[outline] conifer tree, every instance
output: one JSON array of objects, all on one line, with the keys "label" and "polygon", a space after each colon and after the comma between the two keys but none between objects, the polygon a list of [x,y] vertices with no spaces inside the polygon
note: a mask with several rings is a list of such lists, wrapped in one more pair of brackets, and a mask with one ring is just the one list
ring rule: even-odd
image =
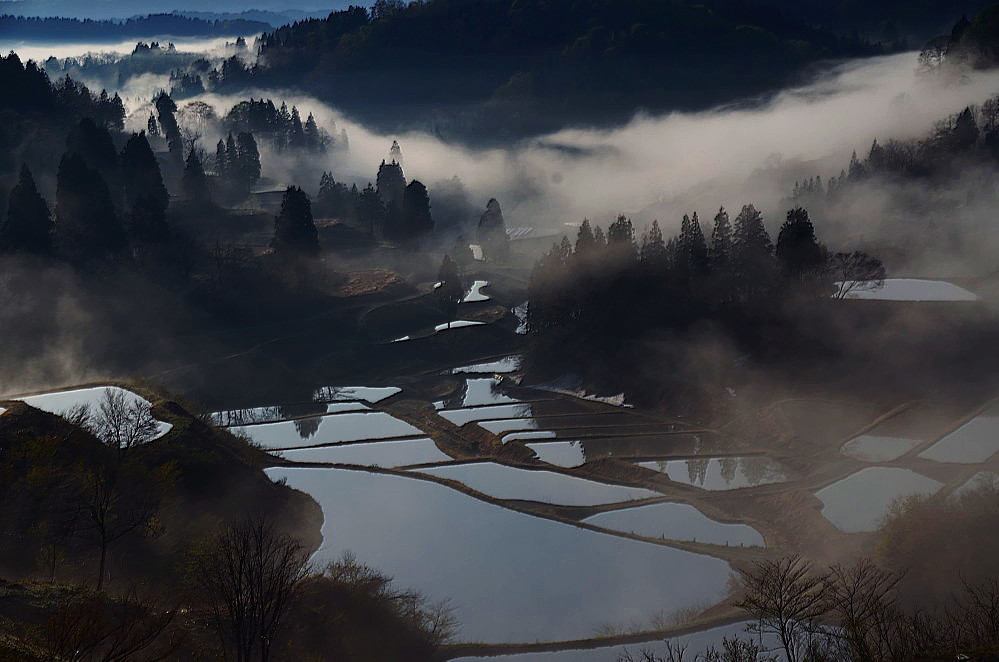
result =
[{"label": "conifer tree", "polygon": [[157,110],[159,126],[167,141],[168,147],[176,174],[181,171],[184,157],[183,152],[183,142],[179,126],[175,116],[177,109],[176,104],[166,92],[160,92],[154,100],[154,104]]},{"label": "conifer tree", "polygon": [[216,145],[215,160],[215,173],[219,180],[223,182],[228,182],[229,176],[229,167],[227,150],[225,141],[220,139]]},{"label": "conifer tree", "polygon": [[410,241],[430,233],[434,227],[434,221],[431,215],[431,210],[429,195],[425,186],[419,180],[414,180],[405,188],[402,207],[403,240]]},{"label": "conifer tree", "polygon": [[478,225],[478,241],[482,248],[484,257],[491,260],[505,261],[509,255],[509,238],[506,231],[505,220],[499,202],[494,198],[488,201],[486,209],[480,217]]},{"label": "conifer tree", "polygon": [[779,232],[776,253],[777,259],[785,276],[790,279],[800,281],[816,274],[824,262],[823,251],[816,238],[813,225],[805,209],[798,207],[787,212],[787,217]]},{"label": "conifer tree", "polygon": [[90,167],[98,171],[107,183],[114,199],[118,198],[121,185],[121,174],[117,152],[110,134],[105,128],[97,126],[95,122],[89,118],[83,118],[71,131],[67,138],[67,151],[74,152],[83,158]]},{"label": "conifer tree", "polygon": [[310,111],[304,126],[304,134],[306,146],[313,151],[323,151],[325,146],[322,135],[317,124],[313,114]]},{"label": "conifer tree", "polygon": [[140,132],[131,136],[126,143],[120,156],[126,203],[130,208],[141,195],[149,196],[155,200],[164,214],[168,205],[169,195],[163,180],[158,162],[144,134]]},{"label": "conifer tree", "polygon": [[362,227],[367,228],[371,236],[375,236],[376,233],[383,232],[383,227],[385,223],[385,209],[380,197],[373,185],[369,182],[367,186],[362,191],[358,200],[358,219]]},{"label": "conifer tree", "polygon": [[78,154],[68,152],[61,160],[57,177],[56,212],[56,237],[59,247],[68,255],[86,260],[112,259],[120,255],[127,245],[126,235],[117,218],[108,188],[100,173],[89,167]]},{"label": "conifer tree", "polygon": [[192,145],[187,158],[182,183],[184,192],[189,201],[195,205],[206,205],[211,203],[211,197],[207,180],[200,157]]},{"label": "conifer tree", "polygon": [[711,246],[709,252],[709,258],[713,268],[717,270],[725,270],[731,261],[733,246],[732,230],[728,212],[721,206],[714,219],[714,225],[711,237]]},{"label": "conifer tree", "polygon": [[654,221],[648,232],[644,235],[640,253],[640,260],[650,266],[663,266],[666,262],[666,249],[662,232],[657,220]]},{"label": "conifer tree", "polygon": [[154,114],[151,112],[147,121],[147,132],[150,136],[159,137],[159,130],[157,122]]},{"label": "conifer tree", "polygon": [[275,231],[271,246],[275,253],[279,255],[307,256],[312,257],[318,256],[320,249],[317,231],[312,214],[309,198],[301,188],[289,186],[284,194],[279,215],[275,218]]},{"label": "conifer tree", "polygon": [[581,258],[585,258],[593,255],[596,251],[596,243],[589,219],[584,219],[578,231],[575,246],[575,254]]},{"label": "conifer tree", "polygon": [[406,186],[406,181],[402,167],[395,161],[388,163],[381,161],[376,178],[376,188],[384,206],[389,210],[394,206],[401,206]]},{"label": "conifer tree", "polygon": [[250,190],[261,177],[261,167],[259,151],[256,141],[251,132],[240,132],[236,139],[236,155],[234,161],[238,164],[236,167],[241,185]]},{"label": "conifer tree", "polygon": [[607,248],[613,258],[632,262],[636,260],[638,256],[637,248],[635,243],[634,228],[631,220],[620,214],[614,223],[609,226],[607,233]]},{"label": "conifer tree", "polygon": [[49,254],[52,248],[52,236],[54,225],[51,219],[49,208],[37,189],[31,173],[27,165],[22,165],[17,183],[11,191],[8,200],[8,209],[6,218],[0,228],[0,252],[26,252],[38,254]]}]

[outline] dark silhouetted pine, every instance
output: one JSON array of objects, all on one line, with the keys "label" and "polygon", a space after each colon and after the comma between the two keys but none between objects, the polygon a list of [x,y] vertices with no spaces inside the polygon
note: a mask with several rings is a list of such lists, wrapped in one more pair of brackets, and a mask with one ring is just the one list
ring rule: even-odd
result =
[{"label": "dark silhouetted pine", "polygon": [[367,186],[362,191],[358,200],[357,212],[359,224],[368,231],[370,235],[374,236],[378,233],[383,233],[383,229],[386,222],[386,211],[379,195],[373,185],[369,182]]},{"label": "dark silhouetted pine", "polygon": [[119,257],[127,246],[127,237],[117,217],[106,182],[96,170],[88,166],[84,159],[75,153],[66,153],[60,163],[57,179],[56,210],[56,242],[59,249],[72,258],[85,261],[113,259]]},{"label": "dark silhouetted pine", "polygon": [[199,155],[192,146],[187,158],[182,180],[182,185],[185,195],[191,203],[202,206],[211,204],[211,196],[207,179]]},{"label": "dark silhouetted pine", "polygon": [[318,256],[320,249],[317,230],[313,219],[310,200],[301,188],[290,186],[284,193],[280,212],[275,221],[275,230],[271,245],[277,255]]},{"label": "dark silhouetted pine", "polygon": [[715,217],[711,238],[711,245],[709,251],[709,259],[713,269],[720,270],[727,269],[730,265],[733,249],[733,239],[731,223],[727,212],[722,206]]},{"label": "dark silhouetted pine", "polygon": [[38,254],[49,254],[52,249],[52,236],[54,227],[47,204],[38,192],[31,173],[26,164],[22,165],[17,183],[11,191],[8,200],[7,216],[0,228],[0,252],[26,252]]},{"label": "dark silhouetted pine", "polygon": [[182,169],[184,157],[183,150],[183,142],[179,126],[175,116],[177,109],[176,104],[166,92],[160,92],[154,100],[154,105],[157,111],[159,127],[167,141],[170,157],[175,169],[178,174]]},{"label": "dark silhouetted pine", "polygon": [[785,277],[794,280],[802,280],[817,274],[823,265],[825,260],[822,248],[817,241],[813,225],[806,210],[799,207],[787,212],[786,220],[779,232],[776,250],[776,256]]},{"label": "dark silhouetted pine", "polygon": [[425,186],[419,181],[415,179],[405,187],[402,206],[402,240],[407,241],[415,240],[430,233],[434,227],[434,221],[431,214],[431,207],[429,195]]},{"label": "dark silhouetted pine", "polygon": [[382,202],[386,209],[390,209],[394,206],[401,206],[406,186],[406,180],[401,165],[394,161],[389,163],[382,161],[379,167],[376,178],[376,188]]},{"label": "dark silhouetted pine", "polygon": [[500,204],[495,198],[488,200],[486,209],[480,217],[478,225],[478,241],[482,249],[484,258],[491,260],[504,261],[509,257],[509,240],[506,230],[505,221]]},{"label": "dark silhouetted pine", "polygon": [[169,201],[169,195],[164,183],[158,162],[145,135],[141,133],[131,135],[127,141],[120,156],[120,161],[123,179],[126,205],[131,207],[140,196],[150,197],[154,199],[164,215]]}]

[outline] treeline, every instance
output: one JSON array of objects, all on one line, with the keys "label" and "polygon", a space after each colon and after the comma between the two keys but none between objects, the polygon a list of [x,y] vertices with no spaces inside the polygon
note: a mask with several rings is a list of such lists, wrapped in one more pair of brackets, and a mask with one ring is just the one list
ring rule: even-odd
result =
[{"label": "treeline", "polygon": [[589,348],[598,347],[609,357],[652,330],[682,333],[706,321],[717,326],[747,349],[793,353],[799,349],[791,339],[783,336],[779,349],[773,346],[772,330],[785,326],[790,301],[799,306],[846,293],[833,283],[884,279],[884,269],[879,260],[861,253],[830,253],[818,240],[807,211],[799,207],[789,211],[774,245],[765,227],[761,212],[746,204],[732,222],[726,209],[719,209],[707,238],[696,213],[683,219],[680,233],[666,241],[657,221],[638,240],[632,222],[621,215],[605,232],[584,220],[573,246],[566,237],[539,260],[532,273],[529,290],[528,328],[535,355],[547,361],[583,367],[594,358]]},{"label": "treeline", "polygon": [[235,104],[222,119],[223,128],[231,132],[248,132],[265,139],[277,150],[294,149],[324,154],[329,148],[348,148],[346,133],[342,132],[336,139],[324,128],[319,127],[311,111],[304,122],[297,108],[293,105],[289,111],[287,104],[282,102],[279,108],[269,99],[251,99]]},{"label": "treeline", "polygon": [[563,113],[557,121],[618,116],[638,108],[697,107],[780,86],[803,65],[821,58],[870,55],[884,50],[858,38],[842,38],[764,6],[720,3],[715,8],[684,0],[664,3],[559,0],[546,3],[518,3],[511,0],[488,0],[471,4],[433,0],[410,3],[382,0],[368,11],[358,6],[332,13],[326,20],[313,19],[280,28],[261,38],[261,64],[250,70],[235,68],[219,79],[225,89],[282,84],[292,77],[306,90],[354,110],[370,110],[375,105],[391,104],[403,111],[429,106],[441,108],[482,102],[526,104],[526,117],[494,117],[495,121],[552,122],[542,111]]},{"label": "treeline", "polygon": [[0,15],[0,36],[19,39],[81,40],[122,39],[147,36],[166,35],[182,37],[211,36],[231,36],[264,33],[272,28],[268,23],[243,19],[207,20],[174,14],[156,14],[119,20],[99,20],[53,17],[33,17],[5,15]]}]

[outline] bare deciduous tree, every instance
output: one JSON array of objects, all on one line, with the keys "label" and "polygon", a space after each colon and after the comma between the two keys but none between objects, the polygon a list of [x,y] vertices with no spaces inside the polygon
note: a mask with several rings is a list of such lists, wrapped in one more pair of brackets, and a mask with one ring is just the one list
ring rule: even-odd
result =
[{"label": "bare deciduous tree", "polygon": [[269,661],[276,635],[284,624],[284,620],[299,594],[301,583],[310,573],[307,553],[299,542],[286,535],[279,534],[270,523],[262,519],[248,519],[240,523],[223,526],[216,536],[194,555],[189,574],[192,589],[200,596],[208,619],[217,633],[227,653],[231,653],[237,662]]},{"label": "bare deciduous tree", "polygon": [[899,630],[900,616],[894,591],[903,575],[880,569],[867,559],[863,559],[851,566],[834,565],[830,570],[828,592],[832,610],[837,618],[841,635],[854,659],[863,660],[878,660],[899,659],[901,639]]},{"label": "bare deciduous tree", "polygon": [[158,430],[158,424],[151,414],[149,405],[119,389],[106,389],[95,409],[77,408],[68,414],[71,421],[86,428],[100,440],[109,451],[108,456],[102,461],[79,467],[77,472],[80,484],[80,503],[84,532],[96,539],[100,556],[97,589],[101,590],[105,580],[109,547],[116,541],[138,529],[149,527],[157,510],[158,496],[156,485],[167,479],[166,475],[149,475],[141,465],[132,461],[131,452],[134,448],[151,440]]},{"label": "bare deciduous tree", "polygon": [[170,658],[184,640],[180,628],[173,627],[176,609],[162,609],[134,594],[124,598],[113,598],[101,593],[81,589],[67,594],[52,615],[32,633],[29,639],[47,662],[126,662],[130,661],[157,662]]},{"label": "bare deciduous tree", "polygon": [[797,554],[774,561],[769,560],[757,562],[752,569],[739,569],[747,595],[735,605],[750,613],[758,621],[751,627],[760,634],[772,633],[778,637],[789,662],[799,662],[808,646],[816,629],[817,621],[829,611],[829,603],[826,597],[827,575],[815,573],[810,563]]},{"label": "bare deciduous tree", "polygon": [[886,272],[880,259],[862,252],[857,251],[850,253],[836,253],[828,258],[827,269],[830,277],[835,281],[837,289],[833,298],[841,299],[846,298],[849,293],[859,288],[878,288],[883,286]]}]

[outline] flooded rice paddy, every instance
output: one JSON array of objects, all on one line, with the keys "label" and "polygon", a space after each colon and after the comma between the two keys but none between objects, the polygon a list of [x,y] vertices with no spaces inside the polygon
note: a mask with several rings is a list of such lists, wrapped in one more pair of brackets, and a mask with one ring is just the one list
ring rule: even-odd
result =
[{"label": "flooded rice paddy", "polygon": [[978,464],[986,461],[999,450],[999,416],[991,415],[982,415],[972,419],[938,441],[927,449],[920,453],[919,457],[945,463]]},{"label": "flooded rice paddy", "polygon": [[473,489],[498,499],[518,499],[573,506],[584,506],[613,503],[660,496],[651,490],[603,483],[544,470],[525,469],[490,463],[478,463],[424,469],[420,471],[441,477],[456,480]]},{"label": "flooded rice paddy", "polygon": [[868,467],[818,491],[815,495],[823,502],[822,514],[840,529],[846,532],[862,532],[875,530],[895,500],[917,494],[932,494],[942,487],[942,483],[910,470],[891,467]]},{"label": "flooded rice paddy", "polygon": [[265,449],[283,449],[376,439],[424,435],[422,431],[384,412],[347,413],[246,426],[234,429]]},{"label": "flooded rice paddy", "polygon": [[640,462],[640,466],[662,472],[672,480],[708,490],[726,490],[786,481],[789,473],[778,462],[766,457],[728,457],[714,458],[706,457],[677,460],[655,461]]},{"label": "flooded rice paddy", "polygon": [[567,467],[576,467],[582,465],[586,461],[581,442],[577,441],[563,441],[527,444],[525,445],[532,450],[540,460],[556,466]]},{"label": "flooded rice paddy", "polygon": [[394,578],[399,585],[414,588],[434,598],[449,597],[461,624],[458,640],[502,642],[570,639],[593,636],[600,628],[621,621],[647,623],[656,613],[718,601],[724,594],[729,571],[727,563],[705,556],[592,531],[515,512],[484,502],[444,486],[407,477],[334,469],[272,468],[267,474],[311,495],[324,509],[323,542],[312,559],[319,564],[337,559],[347,551]]},{"label": "flooded rice paddy", "polygon": [[880,436],[865,434],[852,439],[844,444],[842,448],[843,454],[865,462],[885,462],[895,460],[903,456],[912,450],[922,442],[922,440],[897,437]]},{"label": "flooded rice paddy", "polygon": [[276,451],[272,454],[293,462],[304,463],[355,464],[365,466],[396,467],[446,461],[452,458],[440,450],[431,438],[414,439],[360,443],[293,450]]},{"label": "flooded rice paddy", "polygon": [[[33,407],[52,414],[61,415],[69,414],[84,406],[94,413],[109,394],[122,394],[128,404],[139,403],[148,407],[151,403],[134,392],[115,386],[99,386],[93,387],[51,392],[17,398]],[[153,439],[159,438],[166,434],[173,426],[168,423],[159,421]]]},{"label": "flooded rice paddy", "polygon": [[710,519],[691,505],[676,503],[658,503],[599,513],[582,521],[605,528],[647,537],[691,541],[698,541],[726,545],[763,546],[764,542],[761,534],[746,524],[726,524]]}]

